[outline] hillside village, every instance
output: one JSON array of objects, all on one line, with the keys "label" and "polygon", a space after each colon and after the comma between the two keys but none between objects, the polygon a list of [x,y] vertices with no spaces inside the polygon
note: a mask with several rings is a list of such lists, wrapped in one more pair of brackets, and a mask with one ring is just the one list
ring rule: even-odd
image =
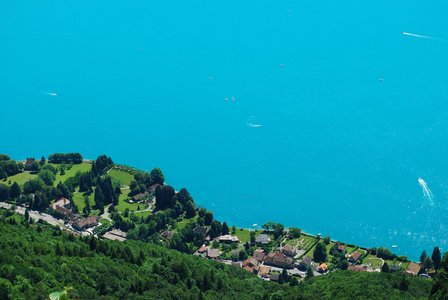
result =
[{"label": "hillside village", "polygon": [[[78,160],[76,164],[61,166],[58,171],[59,180],[58,189],[64,189],[63,185],[78,184],[79,188],[75,189],[65,197],[56,198],[46,209],[53,219],[64,221],[57,223],[65,230],[72,232],[76,235],[90,235],[100,238],[122,241],[129,239],[151,240],[177,250],[244,269],[265,280],[276,281],[284,281],[283,273],[301,280],[308,277],[325,275],[337,269],[346,269],[356,272],[385,272],[385,267],[392,272],[400,272],[406,275],[417,275],[428,279],[433,269],[425,267],[421,264],[409,261],[406,257],[392,254],[389,249],[379,248],[363,248],[331,240],[327,237],[314,236],[303,233],[294,234],[289,230],[281,230],[276,238],[273,227],[283,228],[283,225],[270,222],[272,227],[244,229],[233,227],[229,229],[226,223],[213,220],[213,213],[203,208],[194,207],[193,199],[186,190],[176,191],[164,182],[163,176],[159,169],[148,174],[126,166],[113,164],[110,158],[102,157],[95,161]],[[13,180],[21,176],[23,184],[36,180],[38,171],[45,168],[45,163],[29,157],[24,164],[24,171],[12,176],[8,176],[6,180],[10,186]],[[106,192],[108,178],[112,193],[110,203],[96,203],[97,193],[101,185]],[[31,202],[20,204],[23,195],[9,203],[15,205],[24,205],[31,213],[38,190],[32,195]],[[323,249],[324,257],[317,259],[316,249]],[[63,175],[71,170],[76,171],[67,176]],[[45,209],[40,209],[39,215],[45,214]],[[81,190],[86,183],[84,196]],[[95,171],[101,161],[100,170]],[[162,180],[151,176],[159,176]],[[95,180],[97,185],[91,186]]]}]

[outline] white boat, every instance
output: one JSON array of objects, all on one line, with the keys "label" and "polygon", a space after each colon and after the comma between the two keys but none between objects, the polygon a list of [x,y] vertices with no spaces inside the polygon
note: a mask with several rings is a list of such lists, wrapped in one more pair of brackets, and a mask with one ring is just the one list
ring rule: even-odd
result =
[{"label": "white boat", "polygon": [[392,245],[392,248],[397,248],[397,245]]},{"label": "white boat", "polygon": [[253,227],[255,227],[259,224],[253,224]]}]

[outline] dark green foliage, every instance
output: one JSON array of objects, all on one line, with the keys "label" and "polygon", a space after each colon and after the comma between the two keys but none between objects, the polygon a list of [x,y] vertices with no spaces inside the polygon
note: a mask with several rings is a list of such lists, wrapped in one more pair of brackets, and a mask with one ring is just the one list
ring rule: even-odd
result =
[{"label": "dark green foliage", "polygon": [[175,203],[173,198],[175,194],[174,188],[173,187],[168,185],[163,185],[165,186],[157,186],[156,190],[155,191],[156,203],[157,209],[161,209],[172,208],[174,207]]},{"label": "dark green foliage", "polygon": [[275,223],[273,224],[274,230],[274,238],[277,239],[284,234],[284,225],[283,225],[279,223]]},{"label": "dark green foliage", "polygon": [[238,257],[240,261],[243,261],[247,259],[248,257],[248,255],[246,251],[245,250],[241,250],[239,253],[239,257]]},{"label": "dark green foliage", "polygon": [[314,276],[314,274],[313,270],[311,266],[308,266],[306,273],[307,278],[310,278]]},{"label": "dark green foliage", "polygon": [[15,199],[19,197],[21,193],[21,189],[18,183],[16,182],[15,182],[11,185],[10,192],[10,197],[13,199]]},{"label": "dark green foliage", "polygon": [[36,161],[32,162],[34,163],[31,163],[30,169],[31,171],[36,173],[38,172],[40,168],[40,164]]},{"label": "dark green foliage", "polygon": [[[100,178],[98,178],[97,183],[97,187],[100,187],[103,195],[103,197],[102,201],[103,205],[113,204],[116,205],[118,204],[119,195],[115,194],[115,190],[113,187],[111,178],[109,176],[105,176],[104,179]],[[96,194],[96,189],[95,191],[95,196]]]},{"label": "dark green foliage", "polygon": [[8,186],[4,184],[0,184],[0,201],[7,201],[9,198],[10,194],[10,190],[9,186]]},{"label": "dark green foliage", "polygon": [[41,178],[37,177],[24,183],[24,187],[23,189],[25,194],[31,194],[41,190],[45,183],[44,182]]},{"label": "dark green foliage", "polygon": [[67,163],[73,162],[74,164],[78,164],[82,163],[83,159],[82,155],[79,153],[70,153],[64,154],[60,153],[56,153],[48,156],[48,162],[50,163],[59,164],[64,162]]},{"label": "dark green foliage", "polygon": [[[213,220],[213,212],[209,211],[208,210],[205,214],[204,219],[204,223],[206,226],[210,226],[212,224]],[[221,235],[222,233],[222,227],[221,229]],[[228,227],[227,230],[228,232]]]},{"label": "dark green foliage", "polygon": [[4,154],[0,154],[0,161],[6,161],[10,160],[10,159],[9,155]]},{"label": "dark green foliage", "polygon": [[9,156],[5,155],[3,161],[1,158],[0,161],[0,174],[2,174],[6,173],[7,176],[12,176],[18,173],[22,172],[22,171],[24,167],[22,163],[21,162],[17,162],[9,159]]},{"label": "dark green foliage", "polygon": [[194,201],[192,197],[187,190],[188,189],[182,188],[174,197],[176,201],[177,201],[184,207],[186,206],[187,202],[192,201],[190,202],[194,203]]},{"label": "dark green foliage", "polygon": [[53,186],[53,183],[56,177],[54,173],[50,170],[43,170],[39,172],[38,177],[42,179],[45,184],[45,185],[49,186]]},{"label": "dark green foliage", "polygon": [[324,236],[323,238],[323,242],[327,245],[329,245],[330,241],[330,237],[328,236]]},{"label": "dark green foliage", "polygon": [[56,175],[58,171],[57,170],[54,166],[50,164],[47,164],[41,167],[41,171],[46,170],[48,170],[52,172],[52,173]]},{"label": "dark green foliage", "polygon": [[422,266],[425,262],[427,255],[426,250],[423,250],[423,251],[420,257],[420,264],[422,264]]},{"label": "dark green foliage", "polygon": [[435,269],[437,270],[441,268],[441,253],[439,249],[439,247],[435,246],[432,255],[431,259],[432,257],[433,264]]},{"label": "dark green foliage", "polygon": [[433,262],[431,258],[432,257],[427,256],[425,259],[424,263],[423,267],[424,265],[424,270],[425,268],[428,272],[433,266]]},{"label": "dark green foliage", "polygon": [[376,252],[378,257],[388,260],[392,260],[398,257],[397,256],[397,255],[392,253],[390,249],[382,247],[379,247]]},{"label": "dark green foliage", "polygon": [[325,244],[321,242],[318,242],[313,253],[314,261],[321,263],[325,262],[327,258],[327,252]]},{"label": "dark green foliage", "polygon": [[[96,299],[199,299],[200,295],[205,299],[262,299],[264,294],[270,299],[390,299],[414,299],[427,297],[431,285],[430,281],[414,277],[407,277],[408,290],[401,290],[401,275],[374,273],[360,273],[348,271],[331,272],[327,275],[307,279],[299,285],[296,278],[286,279],[283,271],[281,276],[284,283],[290,280],[290,284],[279,284],[263,281],[247,271],[220,263],[184,254],[152,244],[132,241],[120,242],[94,239],[87,237],[81,239],[39,223],[40,232],[32,226],[11,225],[0,222],[0,299],[18,299],[48,299],[49,293],[64,290],[64,287],[72,287],[69,298]],[[435,296],[443,290],[434,289]],[[441,289],[447,286],[440,284]]]},{"label": "dark green foliage", "polygon": [[153,182],[153,184],[158,184],[163,185],[163,184],[165,180],[164,176],[162,172],[159,168],[154,168],[151,172],[150,174]]},{"label": "dark green foliage", "polygon": [[102,175],[107,171],[113,166],[113,162],[111,158],[106,156],[107,155],[102,155],[98,156],[97,160],[94,161],[92,165],[92,172],[94,177],[96,177],[100,175]]},{"label": "dark green foliage", "polygon": [[290,228],[289,232],[289,236],[292,238],[299,238],[301,234],[301,229],[295,227],[291,227],[293,228]]},{"label": "dark green foliage", "polygon": [[100,186],[97,186],[95,189],[94,199],[95,203],[95,207],[100,210],[104,210],[105,199],[104,195]]},{"label": "dark green foliage", "polygon": [[439,271],[438,270],[438,275],[434,281],[433,285],[431,290],[429,299],[447,299],[448,291],[448,252],[444,252],[443,258],[441,262],[441,267]]},{"label": "dark green foliage", "polygon": [[399,289],[403,291],[407,291],[409,287],[409,283],[408,282],[405,278],[404,276],[403,276],[399,286]]},{"label": "dark green foliage", "polygon": [[387,262],[384,262],[383,266],[381,268],[381,272],[385,273],[389,273],[390,271],[390,270],[389,266]]}]

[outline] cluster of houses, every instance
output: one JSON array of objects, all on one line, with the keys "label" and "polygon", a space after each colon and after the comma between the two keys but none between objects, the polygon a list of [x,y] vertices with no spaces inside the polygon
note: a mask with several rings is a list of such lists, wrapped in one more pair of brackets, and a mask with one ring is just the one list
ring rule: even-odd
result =
[{"label": "cluster of houses", "polygon": [[71,201],[63,197],[57,201],[49,206],[50,212],[55,210],[59,212],[66,217],[72,222],[72,227],[78,231],[82,231],[87,229],[98,225],[99,216],[95,215],[90,217],[85,217],[81,218],[79,214],[74,213],[71,208]]},{"label": "cluster of houses", "polygon": [[144,193],[140,193],[133,196],[131,200],[128,201],[131,203],[141,203],[141,204],[145,203],[149,203],[148,197],[150,194],[154,196],[155,195],[155,191],[158,186],[162,186],[160,184],[157,184],[150,186],[150,188],[146,191]]}]

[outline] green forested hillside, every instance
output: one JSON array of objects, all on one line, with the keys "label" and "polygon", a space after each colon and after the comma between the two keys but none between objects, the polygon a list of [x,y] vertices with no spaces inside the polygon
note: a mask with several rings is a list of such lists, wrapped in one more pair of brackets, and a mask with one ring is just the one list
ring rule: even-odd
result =
[{"label": "green forested hillside", "polygon": [[243,269],[185,254],[156,245],[139,241],[118,242],[87,237],[78,238],[44,224],[37,223],[31,225],[23,220],[22,216],[11,219],[3,210],[0,225],[0,299],[48,299],[50,293],[67,290],[69,298],[92,299],[341,299],[413,299],[424,298],[428,295],[431,285],[429,280],[392,274],[372,273],[359,273],[348,271],[339,271],[328,275],[305,280],[297,286],[264,281]]}]

